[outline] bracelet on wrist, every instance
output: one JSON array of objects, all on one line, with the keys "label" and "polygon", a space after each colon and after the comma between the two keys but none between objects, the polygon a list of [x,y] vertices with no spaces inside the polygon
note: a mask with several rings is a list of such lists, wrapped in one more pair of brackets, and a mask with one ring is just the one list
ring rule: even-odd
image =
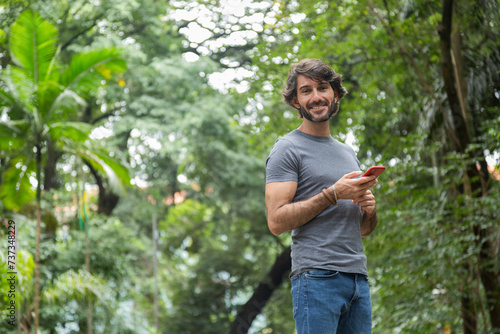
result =
[{"label": "bracelet on wrist", "polygon": [[328,192],[328,188],[324,188],[322,191],[325,196],[332,205],[336,205],[337,204],[337,200],[335,190],[334,193],[335,198],[331,196]]},{"label": "bracelet on wrist", "polygon": [[338,201],[338,199],[335,187],[334,185],[331,186],[332,188],[335,200],[335,203],[339,202]]}]

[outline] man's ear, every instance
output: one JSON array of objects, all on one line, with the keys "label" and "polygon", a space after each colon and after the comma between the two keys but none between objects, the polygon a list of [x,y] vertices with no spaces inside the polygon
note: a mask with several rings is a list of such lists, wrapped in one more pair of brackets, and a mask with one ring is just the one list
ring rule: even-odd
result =
[{"label": "man's ear", "polygon": [[298,110],[300,110],[300,103],[299,105],[297,97],[294,97],[291,101],[292,105]]}]

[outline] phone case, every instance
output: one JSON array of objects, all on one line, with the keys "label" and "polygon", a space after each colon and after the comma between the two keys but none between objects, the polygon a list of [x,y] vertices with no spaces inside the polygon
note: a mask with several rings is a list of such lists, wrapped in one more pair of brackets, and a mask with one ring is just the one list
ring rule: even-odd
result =
[{"label": "phone case", "polygon": [[378,177],[381,173],[382,174],[385,169],[385,167],[383,166],[372,166],[374,167],[370,167],[362,176],[366,176],[375,175]]}]

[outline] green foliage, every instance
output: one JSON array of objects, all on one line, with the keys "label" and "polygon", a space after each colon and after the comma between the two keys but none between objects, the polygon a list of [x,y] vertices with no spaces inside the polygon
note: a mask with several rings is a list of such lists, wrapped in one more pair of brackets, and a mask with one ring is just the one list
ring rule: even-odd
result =
[{"label": "green foliage", "polygon": [[[452,148],[444,130],[441,108],[447,108],[444,95],[438,29],[441,19],[442,4],[438,1],[401,3],[393,1],[375,1],[373,10],[370,2],[284,2],[276,11],[276,23],[265,28],[261,42],[253,58],[260,70],[255,87],[269,86],[270,93],[257,88],[253,93],[257,102],[264,95],[265,106],[259,113],[258,131],[273,139],[288,132],[293,125],[289,110],[280,105],[278,89],[283,86],[290,63],[306,58],[321,58],[343,76],[344,84],[349,92],[342,101],[339,115],[332,121],[332,136],[353,145],[364,168],[378,164],[386,165],[387,169],[375,190],[380,222],[375,233],[365,240],[372,286],[375,333],[440,333],[446,323],[452,327],[452,333],[461,329],[460,297],[471,293],[477,310],[486,310],[484,292],[477,278],[477,258],[480,249],[473,230],[478,227],[493,232],[487,239],[498,243],[497,227],[498,217],[489,213],[499,202],[497,181],[491,180],[490,189],[484,198],[474,199],[459,196],[464,167],[473,160],[474,164],[482,158],[475,153],[472,160],[463,155],[447,154]],[[457,4],[457,20],[463,41],[464,66],[468,89],[471,117],[473,124],[474,145],[469,148],[472,153],[486,149],[487,154],[498,154],[498,140],[494,140],[498,107],[498,68],[490,59],[498,59],[498,33],[493,27],[498,26],[499,8],[491,3],[469,3]],[[480,328],[489,321],[479,314]],[[487,42],[484,35],[497,36]],[[492,270],[498,271],[497,263]]]},{"label": "green foliage", "polygon": [[28,75],[32,75],[35,83],[46,80],[50,74],[49,68],[56,51],[57,35],[57,31],[55,27],[48,22],[42,19],[39,14],[31,10],[27,10],[20,15],[16,22],[12,25],[11,30],[10,49],[12,57],[12,61],[20,68],[25,70]]},{"label": "green foliage", "polygon": [[[461,331],[460,297],[471,296],[477,310],[486,308],[484,292],[477,279],[479,246],[473,229],[498,230],[499,183],[492,179],[487,196],[474,199],[459,195],[463,171],[470,157],[451,153],[438,101],[447,109],[441,73],[438,25],[441,20],[441,1],[418,2],[374,1],[384,26],[367,2],[345,1],[256,2],[243,4],[239,15],[225,11],[223,2],[178,2],[171,5],[199,13],[193,21],[213,32],[211,37],[201,43],[189,41],[181,34],[190,22],[170,20],[176,16],[169,4],[156,1],[32,1],[24,13],[25,1],[8,0],[0,9],[0,43],[1,52],[0,85],[0,196],[3,213],[15,208],[25,214],[15,217],[23,226],[19,257],[22,315],[30,314],[33,297],[32,278],[36,231],[30,200],[35,196],[35,155],[41,143],[42,168],[54,166],[61,186],[44,193],[44,212],[42,240],[42,280],[41,331],[73,333],[86,332],[88,299],[93,299],[94,333],[154,333],[155,278],[153,274],[152,215],[159,221],[158,244],[159,333],[226,333],[239,310],[265,276],[279,253],[291,242],[289,234],[274,238],[267,229],[264,202],[265,159],[276,138],[301,125],[295,111],[282,104],[280,94],[290,63],[306,57],[322,58],[342,74],[349,93],[342,101],[340,114],[332,121],[332,136],[355,147],[363,168],[379,163],[388,167],[375,190],[380,222],[375,233],[363,241],[368,256],[374,313],[374,333],[442,333],[445,325],[450,325],[453,333]],[[468,91],[473,143],[468,155],[481,150],[491,157],[498,153],[499,126],[498,79],[498,5],[491,2],[459,2],[457,6]],[[91,185],[88,170],[76,157],[83,158],[100,174],[107,175],[106,188],[120,195],[132,177],[134,185],[109,217],[96,216],[97,197],[92,195],[88,204],[90,221],[88,236],[91,274],[85,271],[85,233],[79,230],[75,208],[82,187]],[[254,333],[293,333],[290,284],[285,278],[251,328]],[[209,85],[211,74],[237,65],[253,72],[247,94],[221,93]],[[203,56],[195,62],[184,61],[183,50]],[[239,44],[227,37],[252,32]],[[98,129],[112,134],[93,141]],[[55,150],[58,162],[49,166],[51,149]],[[493,232],[488,240],[498,242]],[[435,99],[423,85],[430,86]]]},{"label": "green foliage", "polygon": [[[4,172],[4,179],[0,187],[0,192],[3,205],[10,209],[17,209],[34,198],[33,182],[28,179],[35,170],[33,153],[44,149],[44,141],[55,142],[59,149],[84,156],[109,177],[114,192],[122,192],[124,184],[128,183],[130,179],[127,171],[114,159],[103,153],[93,153],[88,147],[90,143],[88,139],[91,129],[87,124],[72,122],[76,113],[86,106],[85,101],[77,94],[93,88],[102,77],[109,78],[111,74],[122,72],[125,68],[125,64],[115,49],[102,49],[75,55],[69,66],[61,68],[57,57],[57,31],[55,27],[43,19],[35,11],[27,10],[21,14],[12,27],[10,46],[14,66],[9,66],[2,73],[0,89],[0,96],[7,107],[7,122],[1,126],[12,130],[13,135],[2,137],[2,153],[6,156],[18,157],[11,161],[10,168]],[[18,197],[10,197],[15,192],[23,193]]]},{"label": "green foliage", "polygon": [[[149,275],[149,270],[141,264],[150,262],[150,253],[147,249],[147,240],[137,236],[137,231],[124,226],[120,221],[99,216],[92,214],[90,218],[89,239],[91,254],[91,274],[84,269],[85,232],[75,228],[59,229],[54,240],[48,238],[48,234],[43,235],[41,258],[43,264],[42,271],[42,286],[46,286],[41,293],[41,325],[46,330],[63,330],[75,333],[86,330],[86,306],[89,299],[93,300],[96,310],[94,318],[97,333],[143,333],[145,325],[143,311],[139,309],[132,310],[128,306],[131,297],[141,289],[144,279],[143,275]],[[16,277],[16,303],[21,319],[32,312],[33,292],[34,261],[31,255],[35,250],[35,221],[26,216],[16,215],[12,219],[16,221],[18,246]],[[3,306],[8,299],[8,286],[4,283],[0,288],[0,295]],[[7,274],[6,266],[0,266],[0,277],[5,278]],[[1,240],[6,240],[6,230],[3,226],[0,232]],[[4,263],[6,253],[1,251],[0,260]],[[9,333],[6,328],[2,327],[0,333]]]},{"label": "green foliage", "polygon": [[[20,249],[16,255],[16,259],[15,292],[10,292],[10,285],[4,284],[0,287],[0,292],[2,305],[8,305],[11,300],[14,300],[18,306],[23,304],[31,299],[34,291],[32,291],[34,268],[34,261],[32,255],[24,249]],[[11,277],[7,265],[2,265],[0,269],[0,276],[3,282],[6,282],[6,279]],[[3,251],[0,255],[1,264],[7,264],[7,253]],[[7,240],[7,235],[6,230],[2,228],[2,233],[0,234],[3,240]],[[15,298],[11,297],[15,295]]]},{"label": "green foliage", "polygon": [[[469,276],[469,267],[475,273],[478,265],[477,258],[479,246],[472,230],[476,225],[486,229],[495,228],[500,217],[494,208],[499,204],[498,187],[493,188],[488,198],[473,199],[460,196],[453,201],[447,193],[446,187],[416,187],[409,182],[410,175],[424,174],[427,179],[432,179],[434,170],[405,164],[390,170],[383,176],[391,181],[392,185],[385,184],[376,192],[384,195],[384,201],[379,201],[380,223],[373,237],[366,241],[365,245],[368,256],[373,290],[372,294],[374,307],[374,333],[387,333],[388,331],[441,333],[445,324],[451,325],[453,331],[458,331],[461,327],[460,311],[460,299],[463,293],[472,293],[477,308],[485,307],[484,293],[472,276]],[[457,183],[454,175],[450,174],[442,185]],[[389,302],[392,306],[388,309]]]},{"label": "green foliage", "polygon": [[4,172],[0,189],[0,197],[4,206],[8,208],[17,208],[29,202],[35,198],[35,192],[30,180],[36,176],[36,168],[34,159],[22,156],[13,159],[10,161],[11,167]]},{"label": "green foliage", "polygon": [[111,298],[105,295],[112,293],[111,292],[108,285],[99,278],[90,274],[85,270],[80,270],[76,272],[71,269],[59,276],[43,293],[43,298],[49,303],[53,303],[58,302],[62,304],[67,303],[72,300],[83,300],[81,299],[92,300],[100,299],[105,300]]}]

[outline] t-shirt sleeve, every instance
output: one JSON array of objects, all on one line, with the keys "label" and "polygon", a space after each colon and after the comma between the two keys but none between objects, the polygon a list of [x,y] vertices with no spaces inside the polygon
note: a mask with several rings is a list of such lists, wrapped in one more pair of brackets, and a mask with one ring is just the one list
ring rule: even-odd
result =
[{"label": "t-shirt sleeve", "polygon": [[293,143],[285,139],[278,139],[274,145],[266,161],[266,183],[292,181],[298,182],[298,175],[300,159],[297,155],[297,151]]},{"label": "t-shirt sleeve", "polygon": [[349,146],[350,151],[354,158],[358,166],[359,169],[361,165],[360,164],[359,159],[358,159],[356,154],[354,150],[350,147]]}]

